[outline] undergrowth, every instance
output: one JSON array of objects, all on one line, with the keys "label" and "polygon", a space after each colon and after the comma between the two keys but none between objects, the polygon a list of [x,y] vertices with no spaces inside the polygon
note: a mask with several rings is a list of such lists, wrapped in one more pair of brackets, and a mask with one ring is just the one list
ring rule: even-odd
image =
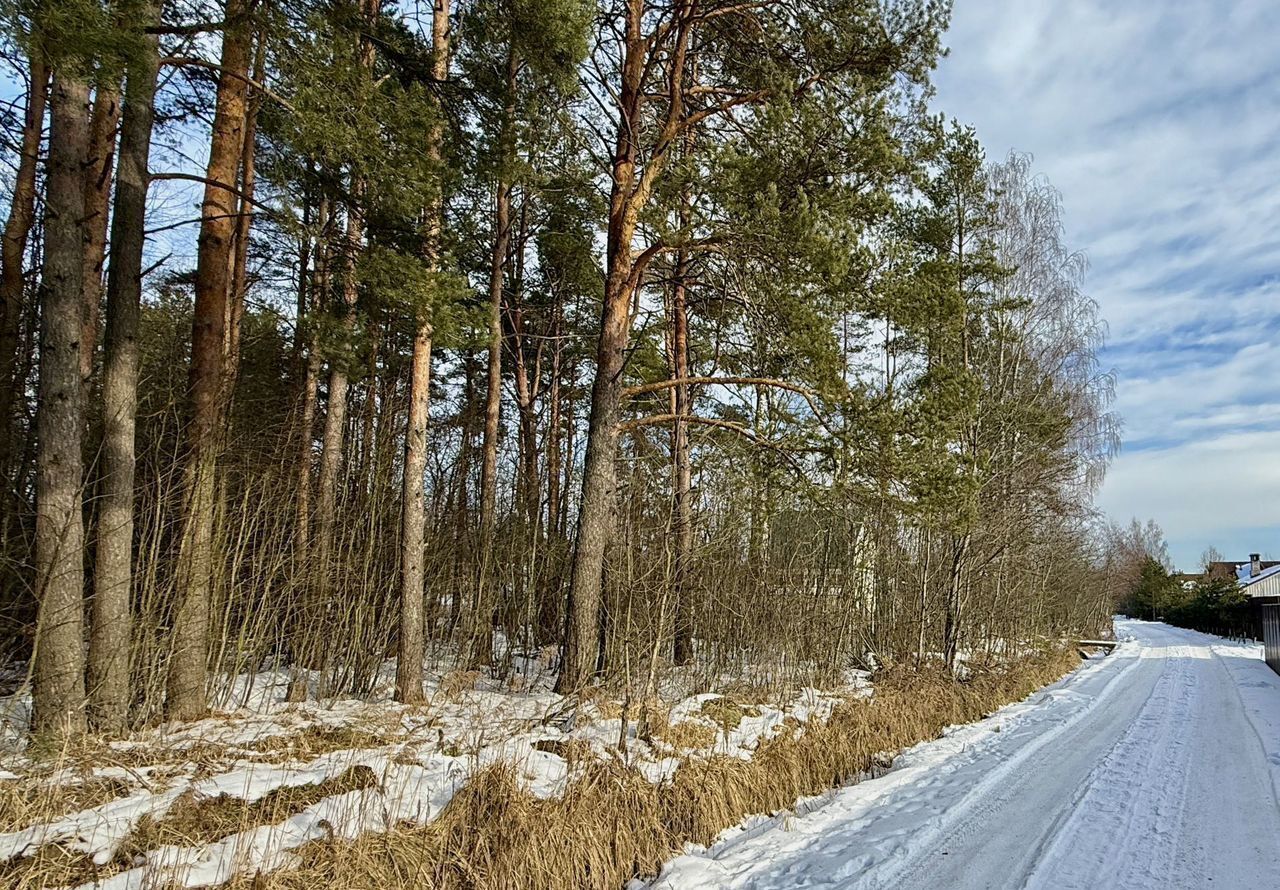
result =
[{"label": "undergrowth", "polygon": [[710,845],[720,832],[753,814],[779,812],[799,801],[856,780],[884,763],[884,755],[938,736],[949,725],[972,722],[1062,676],[1078,661],[1073,651],[1057,651],[1002,669],[984,669],[960,683],[938,673],[891,670],[878,676],[874,698],[845,700],[826,723],[787,727],[760,745],[751,761],[722,756],[686,761],[670,781],[656,785],[618,760],[580,762],[563,797],[541,800],[523,789],[511,764],[497,764],[473,775],[436,820],[425,825],[365,836],[353,842],[316,842],[301,849],[299,868],[266,875],[246,875],[233,882],[233,890],[313,890],[317,885],[370,890],[582,888],[616,890],[633,877],[655,874],[665,860],[680,852],[687,843]]},{"label": "undergrowth", "polygon": [[[803,724],[790,718],[746,760],[730,756],[704,756],[719,731],[728,732],[755,709],[723,696],[703,703],[699,721],[670,722],[655,709],[653,737],[688,755],[670,780],[655,785],[619,757],[602,761],[581,741],[538,743],[568,761],[573,776],[561,798],[539,799],[522,787],[516,765],[499,763],[474,773],[435,820],[349,841],[319,841],[299,849],[297,869],[236,877],[228,890],[314,890],[319,886],[375,890],[532,890],[536,888],[617,889],[633,877],[653,874],[688,843],[708,845],[723,831],[753,814],[785,811],[801,800],[854,781],[886,765],[892,752],[938,736],[945,726],[972,722],[1060,677],[1077,662],[1073,651],[1055,651],[1009,666],[979,667],[962,683],[936,670],[891,669],[877,674],[873,698],[848,698],[836,707],[828,721]],[[256,826],[276,824],[329,796],[377,786],[379,779],[369,767],[358,766],[322,783],[277,789],[252,803],[230,796],[182,795],[161,817],[143,817],[107,864],[95,865],[88,856],[56,844],[45,844],[32,855],[0,864],[0,885],[20,890],[81,884],[99,880],[142,862],[144,853],[165,846],[199,847]],[[68,812],[120,794],[119,783],[109,779],[46,785],[33,778],[2,789],[0,830],[11,830],[54,812]],[[386,740],[368,732],[314,727],[304,733],[261,740],[252,746],[267,757],[380,744]]]}]

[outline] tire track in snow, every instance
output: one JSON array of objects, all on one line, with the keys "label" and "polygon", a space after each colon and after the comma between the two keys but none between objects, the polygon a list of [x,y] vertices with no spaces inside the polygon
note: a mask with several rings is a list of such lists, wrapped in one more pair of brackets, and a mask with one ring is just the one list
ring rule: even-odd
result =
[{"label": "tire track in snow", "polygon": [[[1123,685],[1123,680],[1140,662],[1146,651],[1136,657],[1126,654],[1118,658],[1124,662],[1114,668],[1104,686],[1064,719],[1050,723],[1047,729],[1039,729],[1036,713],[1031,713],[1029,723],[1036,726],[1036,734],[1013,751],[966,791],[961,799],[938,814],[929,824],[915,830],[897,856],[875,864],[848,886],[857,890],[886,890],[891,887],[910,886],[914,880],[927,879],[928,859],[950,845],[959,843],[984,831],[1007,800],[1006,795],[1014,790],[1019,780],[1025,781],[1030,771],[1026,768],[1062,737],[1091,715]],[[1010,870],[1014,875],[1025,873],[1031,863],[1023,863],[1021,868]],[[1112,662],[1101,665],[1104,670],[1114,666]],[[1045,698],[1051,700],[1055,692],[1044,693]]]},{"label": "tire track in snow", "polygon": [[[887,775],[842,789],[801,817],[767,820],[788,830],[763,831],[758,827],[725,839],[708,850],[679,857],[650,885],[655,888],[728,887],[779,890],[801,887],[829,887],[898,890],[905,872],[915,871],[953,837],[980,832],[996,797],[1020,782],[1053,755],[1053,742],[1074,731],[1092,715],[1111,713],[1099,705],[1135,687],[1124,680],[1143,662],[1138,644],[1124,644],[1116,655],[1092,664],[986,720],[956,730],[904,753]],[[1142,700],[1120,705],[1123,713],[1137,713]],[[928,881],[929,888],[951,886]],[[1144,682],[1154,683],[1154,670]]]},{"label": "tire track in snow", "polygon": [[1180,646],[1145,650],[1142,656],[1164,658],[1164,667],[1149,698],[1126,731],[1078,789],[1070,817],[1058,828],[1026,885],[1031,888],[1072,890],[1102,886],[1119,886],[1136,890],[1167,887],[1172,873],[1188,876],[1203,884],[1208,877],[1198,863],[1188,860],[1181,841],[1194,743],[1196,698],[1199,686],[1194,661],[1213,657],[1206,647]]}]

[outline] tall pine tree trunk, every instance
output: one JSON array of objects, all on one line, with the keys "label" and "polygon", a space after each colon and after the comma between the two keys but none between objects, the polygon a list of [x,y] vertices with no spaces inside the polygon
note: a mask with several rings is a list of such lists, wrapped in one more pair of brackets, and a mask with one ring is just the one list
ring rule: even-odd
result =
[{"label": "tall pine tree trunk", "polygon": [[84,402],[80,366],[81,315],[84,261],[85,167],[88,154],[90,111],[87,83],[57,71],[53,80],[51,106],[52,120],[46,207],[40,350],[35,552],[38,611],[33,678],[33,729],[37,731],[76,731],[84,729],[83,571],[82,466],[81,443],[84,415]]},{"label": "tall pine tree trunk", "polygon": [[[25,284],[23,266],[29,235],[35,219],[36,176],[49,83],[49,71],[38,51],[33,48],[29,66],[30,83],[23,126],[21,148],[8,216],[0,246],[0,479],[8,480],[14,459],[12,418],[19,386],[19,327],[23,311]],[[7,486],[2,495],[7,522],[10,493]]]},{"label": "tall pine tree trunk", "polygon": [[134,519],[135,436],[139,358],[137,338],[139,320],[149,152],[154,116],[154,97],[158,66],[157,38],[149,35],[128,74],[120,139],[116,194],[111,230],[112,257],[108,275],[103,380],[103,445],[92,620],[88,672],[89,716],[94,729],[117,733],[126,725],[129,701],[129,656],[131,637],[132,550]]},{"label": "tall pine tree trunk", "polygon": [[112,175],[114,166],[116,131],[120,116],[119,93],[116,85],[103,85],[96,90],[91,120],[88,162],[85,170],[86,186],[86,229],[84,253],[81,353],[81,374],[86,386],[92,374],[101,310],[103,271],[106,249]]},{"label": "tall pine tree trunk", "polygon": [[316,329],[317,319],[324,310],[330,289],[328,240],[329,208],[327,199],[321,199],[317,213],[317,229],[319,233],[315,244],[314,281],[310,291],[310,305],[300,307],[299,320],[300,329],[306,317],[306,357],[300,395],[299,446],[296,481],[297,489],[294,558],[295,575],[304,579],[304,587],[311,574],[311,510],[313,447],[321,360]]},{"label": "tall pine tree trunk", "polygon": [[[599,667],[604,633],[602,619],[603,587],[606,552],[614,533],[616,502],[616,462],[623,390],[622,377],[630,335],[632,302],[640,286],[645,264],[653,255],[649,250],[638,258],[632,249],[640,212],[678,134],[680,103],[674,98],[659,138],[664,148],[648,158],[641,182],[636,181],[640,139],[646,134],[643,118],[645,76],[651,48],[642,31],[645,4],[639,0],[629,0],[625,8],[626,28],[618,106],[619,115],[612,164],[606,247],[606,275],[596,365],[589,412],[582,492],[568,598],[568,617],[557,689],[565,693],[584,687]],[[670,62],[679,73],[682,60]]]},{"label": "tall pine tree trunk", "polygon": [[224,359],[227,316],[231,296],[237,201],[234,191],[244,143],[250,37],[245,21],[246,0],[228,0],[219,79],[198,245],[190,379],[191,416],[188,422],[183,487],[183,524],[177,575],[177,602],[167,688],[167,714],[172,719],[195,719],[205,712],[209,615],[214,557],[214,526],[218,451],[224,424]]},{"label": "tall pine tree trunk", "polygon": [[[238,188],[239,213],[236,218],[232,264],[231,290],[227,310],[224,337],[224,367],[223,372],[224,410],[230,410],[240,363],[240,335],[248,284],[248,253],[253,215],[253,207],[256,184],[256,144],[257,122],[262,99],[262,92],[255,90],[247,96],[246,118],[242,136],[243,140]],[[253,81],[262,84],[265,74],[266,40],[259,34],[254,52]]]},{"label": "tall pine tree trunk", "polygon": [[[316,582],[327,602],[327,591],[331,588],[332,556],[336,521],[337,491],[345,444],[349,388],[349,374],[345,355],[330,359],[327,400],[317,484],[315,559]],[[357,292],[355,263],[361,240],[361,228],[358,212],[353,204],[347,209],[345,267],[343,271],[342,293],[343,329],[348,336],[354,329]]]},{"label": "tall pine tree trunk", "polygon": [[[677,665],[687,664],[693,658],[693,621],[688,596],[688,577],[693,545],[691,478],[691,448],[688,422],[685,418],[691,413],[688,383],[678,383],[674,388],[674,421],[672,434],[673,532],[676,547],[673,570],[674,629],[673,658]],[[687,303],[688,252],[681,249],[677,255],[672,296],[672,332],[673,372],[676,380],[685,380],[690,376]],[[682,225],[688,225],[687,207],[682,214]]]},{"label": "tall pine tree trunk", "polygon": [[488,372],[481,475],[479,565],[475,603],[471,617],[470,640],[470,661],[473,666],[488,664],[492,658],[492,626],[496,589],[494,545],[495,541],[498,440],[500,429],[501,391],[502,315],[504,280],[511,229],[510,218],[511,188],[508,169],[512,160],[511,129],[515,112],[514,103],[515,85],[518,62],[513,50],[508,49],[505,89],[507,98],[500,127],[501,153],[499,179],[496,188],[493,241],[490,255],[488,321]]},{"label": "tall pine tree trunk", "polygon": [[577,539],[569,591],[567,631],[557,689],[565,694],[584,687],[595,674],[599,655],[604,561],[616,520],[616,463],[622,390],[621,379],[629,333],[629,298],[632,291],[626,287],[626,276],[611,271],[606,291],[600,337],[597,349],[597,370],[592,389],[584,470],[583,491],[578,520]]},{"label": "tall pine tree trunk", "polygon": [[558,294],[553,311],[552,334],[553,346],[548,397],[549,415],[544,442],[547,490],[546,549],[546,565],[538,580],[538,606],[537,639],[540,645],[555,638],[559,625],[559,591],[561,580],[561,567],[558,559],[562,529],[560,512],[561,496],[560,478],[562,445],[561,440],[562,410],[561,365],[563,350],[561,342],[562,313]]},{"label": "tall pine tree trunk", "polygon": [[[430,370],[433,330],[427,313],[423,312],[417,321],[412,354],[412,366],[409,389],[409,416],[405,447],[402,493],[401,566],[402,583],[396,682],[396,699],[402,702],[422,701],[422,664],[424,652],[424,555],[425,521],[424,478],[426,455],[426,431],[428,419]],[[435,0],[432,27],[433,76],[438,83],[447,81],[449,60],[449,0]],[[428,268],[433,271],[438,267],[442,221],[443,201],[438,199],[425,209],[423,254]],[[443,129],[438,121],[431,131],[426,149],[430,160],[439,164],[443,155]]]}]

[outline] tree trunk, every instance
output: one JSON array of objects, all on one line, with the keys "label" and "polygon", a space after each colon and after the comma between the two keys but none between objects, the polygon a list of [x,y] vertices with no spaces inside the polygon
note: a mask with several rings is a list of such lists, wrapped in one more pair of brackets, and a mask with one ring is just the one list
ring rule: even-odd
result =
[{"label": "tree trunk", "polygon": [[375,493],[376,458],[375,449],[376,424],[379,387],[378,362],[383,331],[381,325],[375,322],[369,326],[369,346],[366,361],[366,370],[360,420],[360,437],[356,478],[363,489],[371,495]]},{"label": "tree trunk", "polygon": [[[691,449],[688,423],[684,418],[691,414],[688,383],[679,383],[674,388],[674,421],[672,439],[673,506],[672,524],[676,547],[673,570],[674,631],[673,636],[673,658],[676,665],[688,664],[693,658],[693,625],[687,590],[689,567],[692,559],[693,537],[691,485]],[[688,253],[682,249],[677,255],[672,296],[672,330],[673,372],[677,380],[685,380],[690,376],[689,361],[687,299]],[[684,226],[688,224],[687,208],[682,214]]]},{"label": "tree trunk", "polygon": [[174,618],[173,645],[167,688],[167,712],[170,719],[190,720],[205,712],[209,612],[212,580],[217,459],[224,421],[224,353],[238,203],[234,191],[244,143],[250,34],[244,23],[245,0],[227,0],[225,30],[198,245],[190,381],[191,416],[188,423],[183,488],[183,526],[177,573],[177,607]]},{"label": "tree trunk", "polygon": [[424,653],[424,550],[425,528],[424,479],[426,460],[426,444],[429,403],[430,366],[432,329],[431,324],[419,323],[413,347],[408,425],[406,436],[402,510],[402,569],[403,581],[396,683],[396,699],[408,703],[422,701],[422,664]]},{"label": "tree trunk", "polygon": [[[245,125],[243,129],[239,185],[239,212],[235,221],[235,229],[230,297],[228,301],[224,339],[224,364],[223,377],[225,410],[230,410],[240,363],[240,335],[248,284],[247,275],[248,252],[253,216],[253,203],[256,184],[256,144],[257,122],[262,99],[261,92],[255,91],[246,96],[247,107]],[[252,80],[262,84],[265,74],[266,40],[259,34],[254,55]]]},{"label": "tree trunk", "polygon": [[112,256],[108,278],[103,383],[104,429],[93,608],[88,671],[89,717],[95,730],[118,733],[126,725],[129,701],[129,655],[131,639],[132,554],[134,511],[135,433],[139,360],[137,338],[140,305],[149,151],[154,118],[154,97],[158,66],[157,37],[147,36],[142,51],[128,73],[119,150],[119,166],[111,236]]},{"label": "tree trunk", "polygon": [[86,228],[82,287],[83,295],[81,350],[81,374],[86,387],[92,374],[101,312],[103,269],[105,259],[110,196],[117,128],[120,115],[119,93],[116,84],[97,88],[91,119],[88,163],[85,169],[86,187]]},{"label": "tree trunk", "polygon": [[597,372],[593,385],[588,427],[582,498],[578,517],[577,540],[569,589],[568,624],[557,690],[566,693],[585,687],[595,673],[598,661],[603,579],[605,554],[615,526],[616,455],[619,436],[618,426],[622,391],[621,378],[629,332],[629,292],[619,294],[619,284],[613,281],[606,295],[597,354]]},{"label": "tree trunk", "polygon": [[559,608],[559,589],[562,575],[558,557],[562,532],[560,511],[561,435],[561,362],[563,350],[561,342],[561,310],[557,294],[552,327],[553,348],[551,374],[548,397],[549,415],[545,440],[547,487],[547,564],[539,579],[537,638],[540,644],[555,638],[560,623]]},{"label": "tree trunk", "polygon": [[953,672],[959,650],[959,643],[961,632],[963,583],[964,569],[972,536],[967,532],[953,541],[953,553],[948,578],[944,633],[944,658],[947,669]]},{"label": "tree trunk", "polygon": [[[425,311],[417,321],[412,358],[412,369],[409,390],[409,417],[404,459],[405,469],[402,490],[402,519],[401,552],[402,584],[396,683],[396,700],[407,703],[422,701],[422,666],[424,651],[424,571],[425,507],[423,481],[426,457],[426,427],[429,415],[429,383],[433,328]],[[435,0],[432,25],[433,77],[442,84],[447,78],[449,58],[449,0]],[[426,265],[432,272],[438,267],[443,203],[433,202],[425,211],[423,249]],[[432,128],[426,150],[431,160],[438,163],[443,155],[443,130],[438,124]]]},{"label": "tree trunk", "polygon": [[[327,602],[336,516],[337,484],[345,446],[349,387],[349,370],[344,356],[339,360],[331,360],[325,426],[323,435],[317,498],[317,512],[319,521],[316,564],[326,610],[331,605]],[[356,304],[358,295],[356,266],[364,235],[362,213],[366,187],[364,176],[359,170],[352,170],[350,176],[350,198],[347,202],[346,231],[346,251],[342,291],[344,332],[348,334],[354,329]],[[367,73],[371,71],[374,59],[373,44],[362,35],[358,38],[361,63]],[[371,22],[378,12],[380,0],[361,0],[359,13],[367,22]]]},{"label": "tree trunk", "polygon": [[54,76],[51,105],[52,121],[46,207],[37,430],[37,506],[35,547],[38,612],[33,675],[33,731],[78,731],[84,729],[83,572],[82,465],[81,444],[84,400],[80,372],[80,354],[85,198],[84,167],[88,153],[90,109],[88,84],[59,72]]},{"label": "tree trunk", "polygon": [[[25,285],[23,266],[29,235],[35,216],[36,177],[50,73],[38,53],[33,51],[30,62],[30,84],[23,126],[21,148],[8,217],[0,247],[0,479],[8,480],[13,460],[13,416],[17,392],[21,385],[17,373],[19,366],[19,327],[23,309]],[[3,497],[8,503],[7,485]]]},{"label": "tree trunk", "polygon": [[321,359],[315,327],[319,313],[323,312],[329,292],[329,252],[327,235],[329,220],[328,201],[322,198],[317,215],[319,235],[316,240],[314,279],[309,307],[302,305],[299,317],[300,327],[304,316],[308,317],[307,353],[300,395],[299,447],[297,471],[296,533],[294,551],[295,574],[300,577],[307,577],[311,570],[311,509],[313,446]]},{"label": "tree trunk", "polygon": [[[316,514],[317,522],[314,565],[318,582],[327,588],[336,519],[337,487],[345,440],[349,378],[344,356],[330,361],[326,409],[318,473]],[[343,327],[346,332],[353,330],[356,288],[353,256],[348,258],[343,287]],[[347,231],[348,251],[359,238],[359,223],[352,221],[349,208]]]},{"label": "tree trunk", "polygon": [[473,667],[490,663],[492,659],[492,626],[495,603],[494,552],[496,516],[497,463],[501,402],[502,309],[505,271],[510,240],[510,210],[511,188],[507,166],[512,160],[510,131],[514,116],[515,83],[518,61],[513,51],[508,49],[506,82],[507,100],[500,125],[502,152],[496,195],[493,242],[490,257],[488,320],[488,374],[481,474],[479,563],[475,605],[471,616],[470,639],[470,660]]},{"label": "tree trunk", "polygon": [[570,692],[585,687],[596,671],[600,649],[601,612],[605,554],[615,526],[616,460],[622,392],[622,377],[629,338],[631,300],[639,285],[632,245],[639,213],[646,196],[638,194],[635,179],[641,123],[643,77],[647,58],[647,44],[641,30],[644,3],[629,0],[626,15],[626,47],[623,61],[618,123],[612,168],[606,256],[606,281],[589,417],[582,493],[568,599],[568,617],[557,691]]}]

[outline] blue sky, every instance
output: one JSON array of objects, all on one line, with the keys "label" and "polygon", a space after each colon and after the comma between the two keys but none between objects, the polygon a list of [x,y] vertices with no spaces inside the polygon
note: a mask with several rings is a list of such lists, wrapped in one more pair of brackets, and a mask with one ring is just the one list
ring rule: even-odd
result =
[{"label": "blue sky", "polygon": [[1063,192],[1068,240],[1091,260],[1087,286],[1111,326],[1103,362],[1116,370],[1125,444],[1099,496],[1100,507],[1116,519],[1153,518],[1163,526],[1176,564],[1190,568],[1211,543],[1232,559],[1256,550],[1280,557],[1280,164],[1280,9],[1274,0],[1177,0],[956,0],[948,57],[937,72],[937,110],[976,126],[990,157],[999,158],[1011,149],[1033,153],[1036,168]]}]

